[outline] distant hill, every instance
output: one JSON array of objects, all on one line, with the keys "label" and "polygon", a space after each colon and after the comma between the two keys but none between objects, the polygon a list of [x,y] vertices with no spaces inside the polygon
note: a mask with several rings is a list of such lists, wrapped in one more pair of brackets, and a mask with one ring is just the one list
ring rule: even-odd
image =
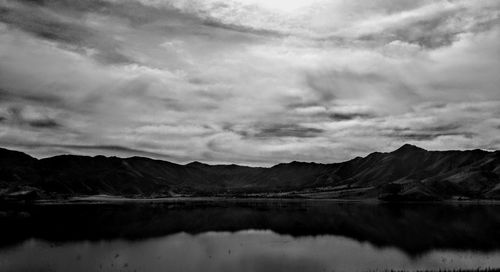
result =
[{"label": "distant hill", "polygon": [[103,194],[137,197],[147,197],[181,195],[279,196],[286,197],[335,198],[379,198],[387,200],[435,200],[455,198],[492,199],[500,199],[500,151],[490,152],[481,150],[459,151],[430,151],[408,144],[392,152],[386,153],[375,152],[363,158],[359,157],[342,163],[326,164],[299,162],[279,164],[269,168],[251,167],[235,165],[211,165],[195,162],[184,165],[141,157],[122,158],[99,156],[92,157],[86,156],[65,155],[42,159],[37,159],[23,153],[6,149],[0,149],[0,196],[4,198],[19,196],[35,191],[37,196],[43,198]]}]

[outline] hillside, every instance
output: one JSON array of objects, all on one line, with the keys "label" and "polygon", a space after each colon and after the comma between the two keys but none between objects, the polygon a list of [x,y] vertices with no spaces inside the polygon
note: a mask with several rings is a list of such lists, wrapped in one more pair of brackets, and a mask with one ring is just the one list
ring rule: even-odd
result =
[{"label": "hillside", "polygon": [[42,198],[102,194],[138,197],[147,197],[181,195],[283,196],[322,198],[379,198],[389,200],[435,200],[455,198],[500,199],[500,151],[490,152],[481,150],[459,151],[430,151],[411,145],[405,145],[395,151],[387,153],[375,152],[363,158],[359,157],[342,163],[326,164],[298,162],[279,164],[269,168],[250,167],[235,165],[211,165],[195,162],[184,165],[141,157],[122,158],[98,156],[93,157],[85,156],[65,155],[42,159],[37,159],[20,152],[0,148],[0,195],[4,198],[12,198],[21,197],[30,193]]}]

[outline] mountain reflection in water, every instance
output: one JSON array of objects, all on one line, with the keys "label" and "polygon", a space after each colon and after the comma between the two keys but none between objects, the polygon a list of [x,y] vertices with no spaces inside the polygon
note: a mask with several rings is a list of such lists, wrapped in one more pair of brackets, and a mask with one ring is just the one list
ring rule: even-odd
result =
[{"label": "mountain reflection in water", "polygon": [[0,271],[94,271],[98,270],[109,271],[276,271],[364,271],[370,269],[419,269],[500,267],[500,205],[463,205],[429,204],[401,205],[385,204],[345,203],[322,201],[242,201],[219,202],[209,201],[144,204],[49,205],[45,206],[3,207],[0,216]]}]

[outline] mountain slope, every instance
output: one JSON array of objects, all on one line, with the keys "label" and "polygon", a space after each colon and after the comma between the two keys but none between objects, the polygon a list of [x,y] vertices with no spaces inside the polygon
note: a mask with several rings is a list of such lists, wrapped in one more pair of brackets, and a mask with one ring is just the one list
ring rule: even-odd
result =
[{"label": "mountain slope", "polygon": [[250,167],[235,165],[211,165],[195,162],[184,165],[141,157],[122,158],[98,156],[93,157],[68,155],[57,156],[39,160],[20,152],[0,148],[0,194],[6,195],[29,187],[38,190],[46,195],[61,196],[104,194],[134,196],[166,196],[174,194],[194,195],[235,194],[292,192],[296,195],[310,197],[359,198],[378,197],[390,200],[432,200],[456,197],[477,198],[500,198],[500,151],[490,152],[481,150],[459,151],[428,151],[412,145],[405,145],[395,151],[387,153],[375,152],[363,158],[359,157],[342,163],[326,164],[298,162],[279,164],[269,168]]}]

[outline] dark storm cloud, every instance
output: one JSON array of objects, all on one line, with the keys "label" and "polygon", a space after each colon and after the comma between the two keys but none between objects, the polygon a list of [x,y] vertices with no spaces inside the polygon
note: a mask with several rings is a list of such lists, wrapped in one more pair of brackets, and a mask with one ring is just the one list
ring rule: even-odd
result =
[{"label": "dark storm cloud", "polygon": [[315,137],[319,135],[325,131],[315,128],[310,128],[299,125],[293,124],[271,124],[257,129],[257,133],[254,134],[253,137],[262,138],[272,138],[289,137],[306,138]]},{"label": "dark storm cloud", "polygon": [[131,31],[144,29],[155,32],[159,35],[168,35],[172,38],[177,37],[193,37],[213,40],[212,43],[226,42],[230,44],[234,43],[251,42],[256,38],[247,34],[262,36],[276,35],[275,31],[222,23],[213,18],[205,17],[184,12],[167,3],[159,7],[151,6],[135,1],[127,1],[113,2],[97,0],[81,1],[57,0],[33,1],[15,1],[7,0],[2,6],[0,2],[0,21],[10,26],[24,31],[41,38],[56,42],[65,49],[88,55],[100,62],[107,64],[140,64],[139,60],[124,51],[122,47],[122,42],[100,28],[89,23],[89,15],[96,15],[109,19],[115,18],[121,20],[121,24],[131,27]]},{"label": "dark storm cloud", "polygon": [[427,131],[436,132],[444,132],[457,130],[463,127],[462,126],[460,123],[451,123],[450,124],[438,125],[434,126],[430,126],[423,128]]},{"label": "dark storm cloud", "polygon": [[9,91],[5,89],[0,88],[0,103],[11,102],[16,102],[33,103],[47,105],[53,105],[62,106],[63,101],[60,97],[53,95],[44,93],[42,94],[34,92],[32,94],[31,92]]},{"label": "dark storm cloud", "polygon": [[90,12],[108,13],[113,9],[113,4],[106,1],[96,0],[75,1],[71,0],[17,0],[18,3],[24,3],[26,7],[37,8],[44,8],[60,13],[71,15],[72,17],[81,18],[86,14]]},{"label": "dark storm cloud", "polygon": [[418,128],[417,127],[413,128],[408,127],[400,128],[394,128],[388,133],[384,133],[384,136],[406,140],[426,141],[430,141],[443,136],[457,136],[466,138],[470,139],[476,135],[476,133],[463,130],[461,124],[453,123],[449,124],[434,126],[426,126]]},{"label": "dark storm cloud", "polygon": [[[369,45],[379,45],[388,44],[392,42],[400,42],[417,45],[423,49],[434,49],[451,45],[460,39],[460,35],[468,33],[478,33],[488,31],[499,24],[500,16],[495,10],[498,9],[498,4],[486,1],[484,1],[484,6],[479,5],[475,6],[472,1],[438,1],[427,3],[427,6],[414,0],[415,6],[402,5],[403,9],[395,13],[390,13],[380,19],[369,20],[362,27],[353,29],[354,32],[358,30],[360,31],[359,35],[353,35],[353,39],[365,42]],[[333,41],[339,40],[343,36],[333,35],[328,38]],[[391,4],[386,3],[385,7],[390,6],[399,6],[392,1]],[[375,10],[381,7],[375,7]]]},{"label": "dark storm cloud", "polygon": [[58,14],[44,7],[45,2],[36,3],[39,5],[24,5],[16,2],[8,1],[8,5],[0,6],[0,21],[12,27],[17,28],[41,38],[59,43],[71,50],[83,53],[90,49],[97,51],[91,56],[102,63],[119,64],[134,63],[135,61],[120,52],[120,47],[118,42],[110,38],[104,33],[102,33],[87,26],[80,20]]},{"label": "dark storm cloud", "polygon": [[43,119],[39,120],[29,120],[28,123],[31,126],[37,128],[49,128],[53,129],[54,128],[59,128],[61,125],[59,123],[52,119]]},{"label": "dark storm cloud", "polygon": [[[334,103],[329,103],[332,105],[328,105],[327,101],[322,101],[325,103],[320,103],[320,101],[314,102],[307,102],[291,103],[285,106],[286,109],[290,111],[301,112],[301,115],[321,119],[337,121],[347,121],[357,119],[370,119],[378,117],[376,114],[368,112],[354,111],[339,111],[336,106],[341,107],[343,105],[337,105]],[[310,112],[308,112],[308,109],[314,109]]]},{"label": "dark storm cloud", "polygon": [[434,133],[430,134],[426,133],[410,133],[404,132],[406,133],[402,133],[398,134],[399,133],[393,134],[387,135],[387,136],[400,139],[406,141],[412,140],[419,141],[431,141],[443,136],[458,136],[470,139],[476,135],[475,133],[465,132],[459,133],[461,132],[451,133]]},{"label": "dark storm cloud", "polygon": [[233,24],[231,24],[223,23],[214,19],[208,19],[204,21],[203,25],[238,32],[263,36],[280,37],[286,36],[287,35],[278,31],[277,31],[265,29],[260,29],[249,27]]},{"label": "dark storm cloud", "polygon": [[307,102],[293,102],[286,105],[286,108],[291,110],[296,109],[312,107],[323,106],[323,104],[318,102],[319,101],[309,101]]},{"label": "dark storm cloud", "polygon": [[[309,138],[316,137],[325,132],[324,130],[315,128],[310,128],[295,124],[261,124],[248,128],[244,128],[238,127],[232,124],[225,124],[222,128],[226,131],[234,133],[242,136],[246,138],[279,138],[286,137],[305,138]],[[212,143],[211,147],[215,147],[216,143]]]},{"label": "dark storm cloud", "polygon": [[397,40],[418,45],[424,48],[428,48],[432,49],[450,45],[459,40],[459,35],[469,32],[472,33],[481,32],[490,29],[499,22],[499,18],[493,18],[489,20],[475,24],[471,27],[465,28],[456,28],[455,25],[460,23],[461,18],[457,17],[457,13],[449,13],[443,14],[437,18],[428,19],[424,19],[415,22],[403,28],[392,30],[394,38],[387,38],[387,42],[395,41]]},{"label": "dark storm cloud", "polygon": [[455,20],[456,11],[450,11],[433,18],[424,18],[405,24],[393,26],[386,29],[381,33],[374,33],[360,36],[359,39],[363,41],[383,41],[383,43],[389,43],[395,41],[400,41],[413,44],[416,44],[424,48],[436,48],[450,45],[458,39],[457,36],[466,30],[450,30],[448,26],[453,23],[449,21]]},{"label": "dark storm cloud", "polygon": [[26,116],[24,108],[21,106],[12,106],[7,109],[6,113],[2,117],[0,114],[1,120],[0,118],[0,123],[8,124],[15,126],[26,126],[37,129],[58,129],[63,126],[56,120],[52,118],[41,115],[29,117]]},{"label": "dark storm cloud", "polygon": [[[36,14],[45,9],[77,17],[92,13],[123,18],[133,25],[138,26],[158,22],[162,22],[163,29],[171,33],[182,31],[186,33],[212,36],[219,35],[215,31],[204,30],[203,26],[248,34],[279,37],[283,36],[294,35],[321,40],[329,39],[334,40],[339,44],[352,44],[352,38],[345,37],[341,34],[323,36],[319,35],[309,35],[284,29],[274,28],[258,27],[258,25],[240,23],[236,20],[233,24],[214,15],[234,12],[234,16],[250,16],[251,13],[238,14],[239,9],[245,10],[244,6],[240,4],[212,3],[207,5],[210,10],[204,11],[192,4],[192,8],[180,9],[172,2],[168,1],[161,2],[151,1],[129,1],[111,2],[98,0],[80,1],[58,0],[25,0],[17,2],[31,11],[25,11],[28,15]],[[469,32],[475,33],[490,29],[499,22],[499,15],[486,9],[472,10],[468,7],[458,4],[453,8],[437,5],[433,8],[427,8],[421,3],[387,3],[382,1],[375,4],[365,4],[373,12],[384,12],[391,16],[397,16],[399,12],[415,12],[408,16],[390,23],[384,22],[381,30],[366,31],[355,38],[360,41],[369,41],[387,43],[394,41],[400,41],[419,45],[425,48],[436,48],[449,45],[458,39],[458,35]],[[71,32],[67,34],[57,34],[49,30],[51,23],[55,29],[75,28],[74,26],[58,25],[58,22],[44,22],[39,18],[35,18],[35,23],[41,23],[41,30],[31,30],[40,35],[63,40],[75,40]],[[110,62],[118,62],[127,61],[124,55],[120,56],[116,49],[114,54],[102,56]],[[179,25],[194,27],[192,29],[184,28],[180,30]],[[73,31],[78,32],[85,32],[77,27]],[[114,51],[109,49],[104,52]]]},{"label": "dark storm cloud", "polygon": [[161,10],[145,6],[137,2],[124,0],[125,1],[113,2],[98,0],[72,1],[74,0],[21,0],[20,2],[24,2],[29,7],[49,10],[60,14],[64,14],[74,18],[83,18],[87,15],[92,14],[98,14],[106,16],[111,16],[125,18],[134,25],[142,25],[157,20],[160,15],[168,15],[172,18],[174,14],[165,14],[164,10]]},{"label": "dark storm cloud", "polygon": [[339,113],[329,113],[328,116],[331,119],[337,121],[344,121],[356,119],[366,119],[373,118],[376,116],[375,115],[367,113],[343,113],[337,112]]}]

